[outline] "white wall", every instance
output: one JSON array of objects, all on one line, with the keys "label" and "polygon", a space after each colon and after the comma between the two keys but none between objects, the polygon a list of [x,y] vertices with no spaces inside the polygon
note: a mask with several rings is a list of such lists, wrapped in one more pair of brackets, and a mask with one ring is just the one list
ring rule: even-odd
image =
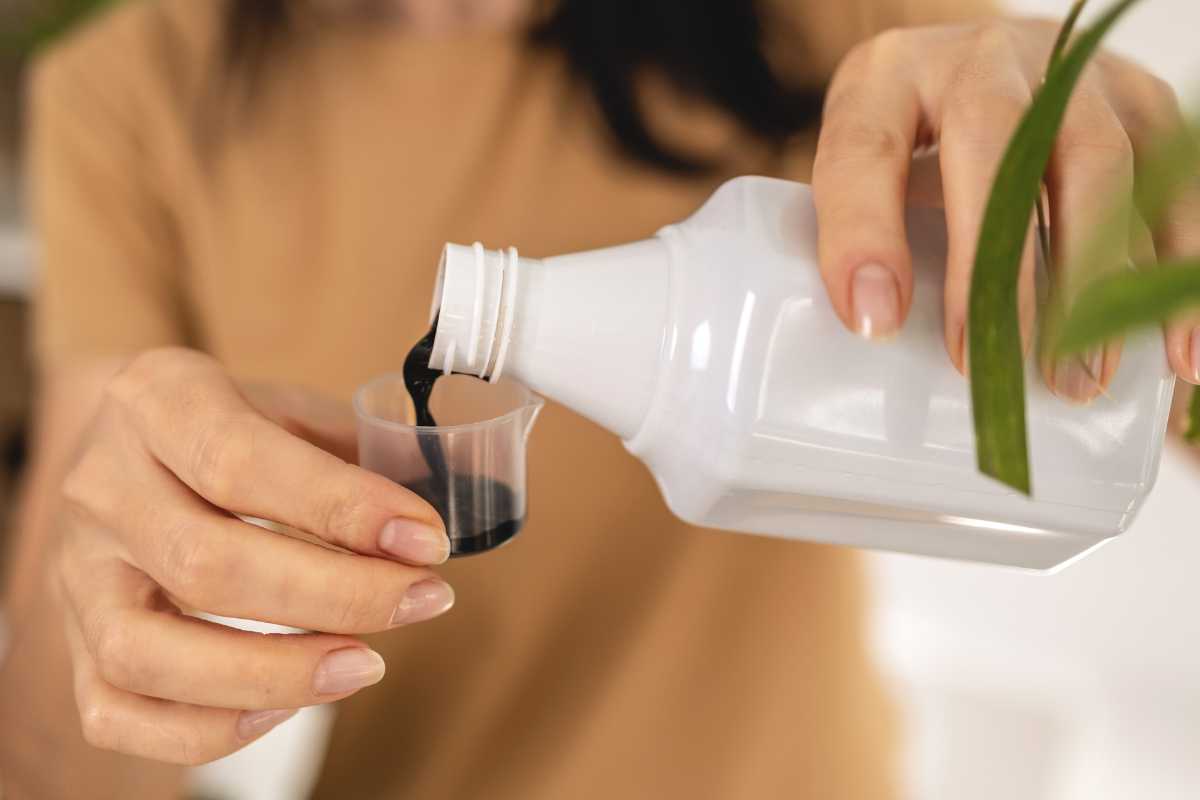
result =
[{"label": "white wall", "polygon": [[[1108,40],[1109,46],[1133,58],[1175,84],[1186,104],[1200,110],[1200,46],[1196,45],[1200,31],[1200,0],[1144,0],[1125,15]],[[1071,0],[1009,0],[1004,4],[1015,13],[1061,17],[1071,6]],[[1084,16],[1085,20],[1108,8],[1113,0],[1092,0]]]}]

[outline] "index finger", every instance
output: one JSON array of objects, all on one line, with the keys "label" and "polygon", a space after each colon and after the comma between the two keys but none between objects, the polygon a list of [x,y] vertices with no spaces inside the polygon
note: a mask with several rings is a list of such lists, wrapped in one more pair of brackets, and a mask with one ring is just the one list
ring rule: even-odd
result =
[{"label": "index finger", "polygon": [[271,520],[311,534],[327,542],[364,554],[396,558],[415,564],[436,564],[447,560],[450,545],[437,511],[422,498],[385,478],[348,463],[279,427],[254,410],[216,363],[198,354],[172,354],[143,356],[118,378],[114,392],[128,409],[148,451],[188,487],[214,505],[237,514]]},{"label": "index finger", "polygon": [[909,171],[920,120],[920,104],[915,84],[904,75],[889,39],[882,37],[874,43],[861,48],[845,61],[830,89],[813,168],[813,191],[818,220],[820,269],[833,306],[846,326],[869,338],[887,338],[897,333],[907,313],[912,293],[911,259],[905,225],[905,202]]}]

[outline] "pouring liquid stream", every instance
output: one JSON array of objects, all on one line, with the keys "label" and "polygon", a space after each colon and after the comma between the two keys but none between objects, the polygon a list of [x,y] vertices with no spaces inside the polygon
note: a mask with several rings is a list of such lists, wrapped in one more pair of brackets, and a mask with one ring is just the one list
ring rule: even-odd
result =
[{"label": "pouring liquid stream", "polygon": [[[419,436],[418,441],[422,456],[429,469],[429,477],[405,485],[435,507],[445,522],[450,536],[452,557],[474,554],[494,549],[517,535],[524,523],[524,511],[518,514],[513,490],[505,484],[480,474],[454,474],[450,468],[442,442],[442,436]],[[435,318],[429,331],[415,344],[406,357],[403,368],[404,383],[413,403],[416,426],[423,428],[438,427],[430,405],[436,383],[445,373],[430,365],[439,321]]]}]

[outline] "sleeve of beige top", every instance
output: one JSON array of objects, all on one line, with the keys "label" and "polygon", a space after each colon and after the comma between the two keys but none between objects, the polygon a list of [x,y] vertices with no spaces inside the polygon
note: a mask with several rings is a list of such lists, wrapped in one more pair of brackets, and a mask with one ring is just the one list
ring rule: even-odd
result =
[{"label": "sleeve of beige top", "polygon": [[105,59],[81,59],[71,50],[51,54],[36,66],[30,87],[28,136],[30,209],[37,242],[37,275],[33,332],[35,356],[42,368],[92,357],[122,355],[185,341],[180,273],[181,259],[173,219],[164,198],[162,175],[155,170],[154,148],[146,133],[155,127],[139,116],[138,95],[130,81],[106,67],[121,55],[110,50]]}]

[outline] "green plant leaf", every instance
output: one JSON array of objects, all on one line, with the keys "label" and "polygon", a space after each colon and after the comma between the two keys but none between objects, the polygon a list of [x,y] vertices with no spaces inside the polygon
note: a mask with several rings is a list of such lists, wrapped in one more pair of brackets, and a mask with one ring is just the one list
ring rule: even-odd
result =
[{"label": "green plant leaf", "polygon": [[1193,389],[1189,418],[1189,428],[1185,435],[1185,439],[1190,443],[1200,445],[1200,389]]},{"label": "green plant leaf", "polygon": [[[1047,73],[1057,64],[1063,50],[1070,39],[1080,15],[1087,4],[1087,0],[1076,0],[1059,30],[1048,61]],[[1040,192],[1035,206],[1038,243],[1044,264],[1048,266],[1053,263],[1053,254],[1048,223],[1048,214],[1044,197]]]},{"label": "green plant leaf", "polygon": [[1112,25],[1138,0],[1119,0],[1069,46],[1051,69],[1012,138],[996,174],[980,232],[970,293],[968,331],[972,400],[979,470],[1028,495],[1031,490],[1025,410],[1023,359],[1017,307],[1017,283],[1022,252],[1044,174],[1071,95],[1083,69]]},{"label": "green plant leaf", "polygon": [[1057,354],[1063,356],[1076,354],[1140,327],[1164,322],[1181,311],[1200,305],[1200,259],[1174,263],[1166,263],[1139,271],[1133,270],[1104,276],[1093,281],[1083,289],[1058,331]]},{"label": "green plant leaf", "polygon": [[1088,0],[1076,0],[1072,5],[1059,31],[1052,49],[1047,68],[1047,73],[1057,65],[1064,50],[1073,33],[1082,12],[1087,4]]}]

